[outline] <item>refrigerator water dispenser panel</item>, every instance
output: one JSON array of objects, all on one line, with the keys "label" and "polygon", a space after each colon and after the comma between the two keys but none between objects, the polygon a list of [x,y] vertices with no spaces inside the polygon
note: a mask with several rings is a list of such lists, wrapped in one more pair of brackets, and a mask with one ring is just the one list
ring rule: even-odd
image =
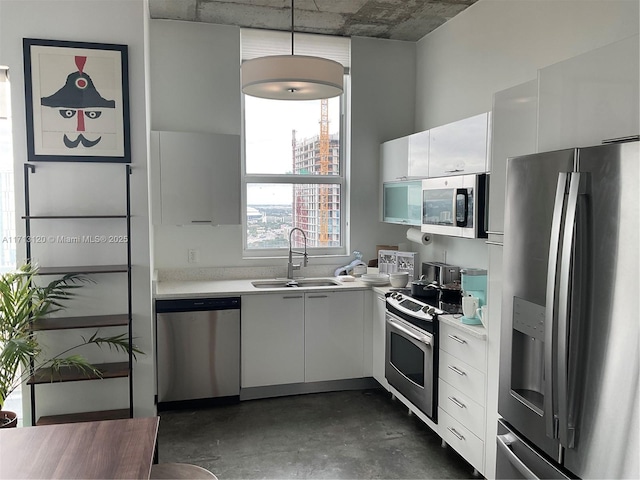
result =
[{"label": "refrigerator water dispenser panel", "polygon": [[544,401],[545,385],[543,373],[544,369],[544,330],[545,308],[541,306],[518,297],[514,297],[513,306],[513,344],[511,374],[511,395],[541,416],[544,411]]},{"label": "refrigerator water dispenser panel", "polygon": [[543,342],[544,338],[545,307],[536,304],[514,296],[513,309],[513,328],[518,331],[524,334]]}]

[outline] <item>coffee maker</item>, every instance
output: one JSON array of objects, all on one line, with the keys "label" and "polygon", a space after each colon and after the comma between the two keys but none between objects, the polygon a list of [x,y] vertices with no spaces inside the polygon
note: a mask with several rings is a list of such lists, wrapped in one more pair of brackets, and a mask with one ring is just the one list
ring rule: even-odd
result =
[{"label": "coffee maker", "polygon": [[[478,308],[480,308],[486,304],[487,296],[487,271],[483,269],[470,268],[466,268],[460,270],[461,276],[461,281],[462,297],[474,297],[478,299]],[[465,316],[461,318],[462,323],[474,325],[483,323],[474,311],[473,315]]]}]

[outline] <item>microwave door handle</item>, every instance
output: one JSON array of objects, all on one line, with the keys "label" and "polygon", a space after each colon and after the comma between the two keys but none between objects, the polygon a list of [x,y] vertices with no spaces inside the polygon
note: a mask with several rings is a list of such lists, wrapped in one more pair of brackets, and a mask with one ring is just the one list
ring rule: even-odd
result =
[{"label": "microwave door handle", "polygon": [[571,309],[572,290],[571,285],[573,275],[572,271],[576,266],[575,248],[576,236],[576,229],[583,225],[583,221],[576,224],[579,195],[584,193],[584,178],[586,174],[573,172],[570,176],[569,190],[565,218],[565,226],[563,234],[559,284],[557,326],[557,376],[558,398],[557,410],[558,420],[558,436],[561,444],[568,448],[572,448],[574,443],[574,428],[569,426],[568,404],[569,366],[569,336],[572,331],[570,323],[573,317]]},{"label": "microwave door handle", "polygon": [[[456,221],[456,227],[466,227],[467,223],[469,204],[469,194],[467,188],[457,188],[456,191],[454,205],[455,205],[454,214]],[[457,207],[458,203],[457,200],[459,196],[464,196],[464,214],[462,220],[458,220],[458,216]]]},{"label": "microwave door handle", "polygon": [[554,340],[554,332],[556,328],[556,297],[560,239],[564,208],[567,173],[561,172],[558,177],[552,221],[547,272],[547,282],[544,335],[544,363],[545,385],[543,409],[544,413],[546,435],[550,438],[557,438],[555,405],[554,398],[554,389],[555,377],[554,358],[556,358],[557,346]]},{"label": "microwave door handle", "polygon": [[520,440],[512,433],[502,434],[497,436],[497,444],[498,448],[506,457],[510,464],[514,466],[524,478],[531,480],[539,480],[538,476],[534,474],[532,470],[528,468],[526,464],[508,447]]}]

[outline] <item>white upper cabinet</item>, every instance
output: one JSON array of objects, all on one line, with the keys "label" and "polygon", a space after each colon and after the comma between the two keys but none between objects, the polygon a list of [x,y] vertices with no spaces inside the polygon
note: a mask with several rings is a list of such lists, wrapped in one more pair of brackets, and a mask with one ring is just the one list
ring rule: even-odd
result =
[{"label": "white upper cabinet", "polygon": [[428,176],[429,160],[429,147],[430,131],[428,130],[413,134],[409,136],[408,176],[415,178],[425,178]]},{"label": "white upper cabinet", "polygon": [[237,225],[241,223],[240,174],[240,135],[200,133],[172,132],[152,132],[152,160],[154,167],[159,173],[154,175],[154,192],[159,201],[154,199],[154,223],[169,225],[187,225],[209,223],[213,225]]},{"label": "white upper cabinet", "polygon": [[489,112],[433,128],[429,132],[428,177],[437,177],[475,173],[482,173],[487,171],[487,163],[489,139],[488,139],[490,116]]},{"label": "white upper cabinet", "polygon": [[538,85],[537,80],[532,80],[523,84],[495,93],[493,100],[492,125],[492,141],[490,169],[489,208],[489,232],[500,233],[504,232],[504,221],[506,170],[507,158],[536,152],[537,132],[537,93]]},{"label": "white upper cabinet", "polygon": [[635,135],[640,133],[639,116],[639,84],[640,59],[638,35],[629,38],[552,65],[539,71],[539,105],[538,152],[600,144],[604,140]]},{"label": "white upper cabinet", "polygon": [[382,183],[391,181],[406,180],[408,175],[409,139],[409,137],[402,137],[397,139],[392,140],[382,143],[380,147],[380,174]]}]

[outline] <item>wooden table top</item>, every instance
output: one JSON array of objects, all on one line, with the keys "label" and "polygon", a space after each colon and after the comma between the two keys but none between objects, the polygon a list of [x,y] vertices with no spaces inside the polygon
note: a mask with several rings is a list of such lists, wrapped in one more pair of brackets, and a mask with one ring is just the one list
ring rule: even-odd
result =
[{"label": "wooden table top", "polygon": [[159,423],[159,417],[138,418],[18,428],[0,429],[0,479],[148,479],[152,465]]}]

